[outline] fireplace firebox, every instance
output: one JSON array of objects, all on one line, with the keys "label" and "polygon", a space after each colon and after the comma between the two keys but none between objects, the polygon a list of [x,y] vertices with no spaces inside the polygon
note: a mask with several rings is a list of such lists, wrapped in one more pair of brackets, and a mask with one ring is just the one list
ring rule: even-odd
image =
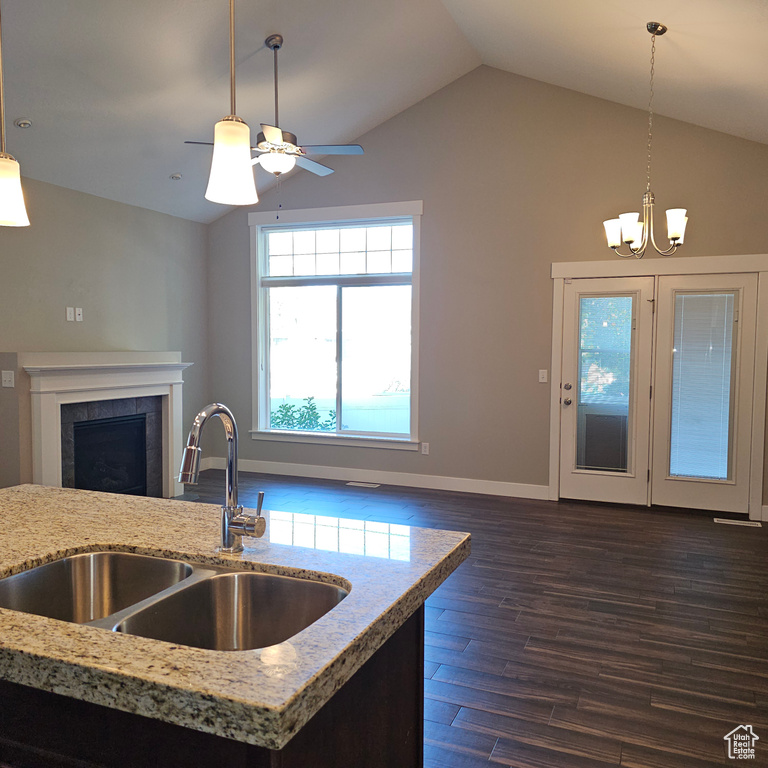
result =
[{"label": "fireplace firebox", "polygon": [[62,486],[103,492],[162,497],[162,396],[153,396],[61,405],[62,455]]},{"label": "fireplace firebox", "polygon": [[79,489],[147,496],[146,474],[146,414],[140,414],[74,423],[74,486]]}]

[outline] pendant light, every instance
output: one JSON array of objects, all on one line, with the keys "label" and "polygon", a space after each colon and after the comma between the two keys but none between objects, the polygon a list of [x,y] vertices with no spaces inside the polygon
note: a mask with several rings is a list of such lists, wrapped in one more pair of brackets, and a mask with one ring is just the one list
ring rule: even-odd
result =
[{"label": "pendant light", "polygon": [[20,178],[20,167],[15,158],[6,152],[5,119],[5,103],[3,85],[2,50],[2,29],[0,21],[0,226],[29,226],[30,222],[27,215]]},{"label": "pendant light", "polygon": [[235,53],[234,0],[229,0],[230,20],[230,83],[231,113],[215,125],[213,155],[208,185],[205,196],[209,201],[229,205],[250,205],[258,202],[251,158],[250,129],[244,121],[236,115],[235,83]]},{"label": "pendant light", "polygon": [[[683,242],[687,222],[686,209],[679,208],[666,210],[668,238],[671,246],[664,250],[658,247],[655,241],[654,226],[654,196],[651,190],[651,154],[652,144],[655,49],[656,37],[664,34],[667,30],[666,26],[657,22],[650,22],[645,26],[652,37],[650,68],[650,81],[647,156],[647,186],[643,198],[643,220],[639,221],[640,216],[638,212],[620,214],[618,218],[603,222],[609,247],[621,258],[642,258],[649,244],[661,255],[672,255]],[[630,253],[621,253],[619,249],[624,242],[628,247]]]}]

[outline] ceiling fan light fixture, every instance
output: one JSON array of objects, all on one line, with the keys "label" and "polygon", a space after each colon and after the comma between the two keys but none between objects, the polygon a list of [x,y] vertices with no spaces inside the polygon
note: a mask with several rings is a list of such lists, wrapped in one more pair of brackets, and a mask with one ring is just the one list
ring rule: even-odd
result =
[{"label": "ceiling fan light fixture", "polygon": [[236,116],[229,116],[215,124],[214,135],[214,145],[210,176],[205,198],[213,202],[228,205],[250,205],[259,202],[251,163],[250,130],[247,124]]},{"label": "ceiling fan light fixture", "polygon": [[292,155],[281,152],[268,152],[259,156],[258,161],[262,168],[271,173],[277,175],[288,172],[293,169],[296,163],[296,157]]},{"label": "ceiling fan light fixture", "polygon": [[21,185],[19,163],[10,155],[3,153],[0,157],[0,226],[12,226],[16,227],[29,226],[30,222],[27,213]]}]

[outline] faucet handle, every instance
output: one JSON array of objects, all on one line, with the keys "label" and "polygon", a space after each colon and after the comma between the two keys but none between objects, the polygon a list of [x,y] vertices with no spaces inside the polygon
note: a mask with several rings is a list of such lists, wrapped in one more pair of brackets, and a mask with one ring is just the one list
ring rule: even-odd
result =
[{"label": "faucet handle", "polygon": [[260,516],[246,515],[241,513],[230,522],[230,528],[240,536],[244,535],[259,538],[263,536],[266,530],[266,519]]},{"label": "faucet handle", "polygon": [[264,500],[265,492],[260,490],[258,493],[256,511],[256,516],[261,518],[261,513]]}]

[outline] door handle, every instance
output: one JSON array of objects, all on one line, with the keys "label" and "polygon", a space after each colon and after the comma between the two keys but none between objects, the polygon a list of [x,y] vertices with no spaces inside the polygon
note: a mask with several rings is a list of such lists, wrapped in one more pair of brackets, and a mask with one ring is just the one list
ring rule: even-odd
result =
[{"label": "door handle", "polygon": [[563,404],[566,406],[568,406],[572,404],[572,399],[570,398],[566,398],[563,400]]}]

